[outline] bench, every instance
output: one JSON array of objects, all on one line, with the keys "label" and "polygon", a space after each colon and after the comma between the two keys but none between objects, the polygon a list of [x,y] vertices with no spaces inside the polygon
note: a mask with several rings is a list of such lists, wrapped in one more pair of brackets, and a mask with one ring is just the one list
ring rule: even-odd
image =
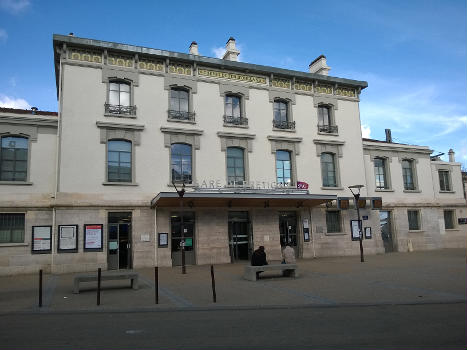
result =
[{"label": "bench", "polygon": [[277,270],[282,271],[282,276],[289,277],[299,277],[296,271],[299,267],[295,264],[272,264],[274,265],[252,266],[249,265],[245,266],[244,275],[243,277],[248,280],[253,281],[257,281],[257,273],[269,271],[275,271]]},{"label": "bench", "polygon": [[[109,271],[102,271],[101,276],[101,281],[110,280],[116,280],[131,279],[131,288],[138,289],[138,282],[139,274],[135,272],[131,271],[117,270],[111,270]],[[97,281],[98,277],[97,272],[95,273],[84,274],[74,275],[74,283],[73,294],[79,294],[79,284],[82,282],[90,282]]]}]

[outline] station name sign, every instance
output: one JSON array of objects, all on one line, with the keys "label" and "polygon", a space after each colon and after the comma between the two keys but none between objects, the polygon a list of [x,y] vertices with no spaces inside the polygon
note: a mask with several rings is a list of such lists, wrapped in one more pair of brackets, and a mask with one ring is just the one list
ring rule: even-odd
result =
[{"label": "station name sign", "polygon": [[236,182],[226,184],[220,180],[204,180],[201,182],[194,182],[193,185],[195,189],[230,189],[228,188],[237,189],[279,189],[277,188],[286,189],[293,189],[295,188],[304,190],[308,189],[308,183],[299,181],[298,180],[297,185],[293,185],[281,183],[264,181]]}]

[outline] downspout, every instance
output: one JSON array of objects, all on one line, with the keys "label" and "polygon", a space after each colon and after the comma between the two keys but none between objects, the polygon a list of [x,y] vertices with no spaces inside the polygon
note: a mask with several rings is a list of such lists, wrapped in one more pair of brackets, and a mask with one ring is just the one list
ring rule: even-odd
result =
[{"label": "downspout", "polygon": [[312,243],[313,258],[316,258],[315,243],[315,241],[313,235],[312,224],[311,209],[312,208],[308,207],[309,215],[309,232]]}]

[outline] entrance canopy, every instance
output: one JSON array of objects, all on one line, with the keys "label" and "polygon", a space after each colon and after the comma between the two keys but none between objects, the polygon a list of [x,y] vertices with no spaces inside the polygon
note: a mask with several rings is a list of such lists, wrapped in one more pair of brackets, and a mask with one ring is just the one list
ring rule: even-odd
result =
[{"label": "entrance canopy", "polygon": [[[337,199],[337,195],[332,195],[310,194],[306,192],[287,192],[283,193],[279,192],[250,192],[246,193],[230,192],[202,192],[192,191],[184,193],[184,205],[190,207],[289,207],[313,207],[323,203],[332,201]],[[151,208],[162,207],[176,207],[180,205],[180,200],[177,192],[160,192],[151,202]]]}]

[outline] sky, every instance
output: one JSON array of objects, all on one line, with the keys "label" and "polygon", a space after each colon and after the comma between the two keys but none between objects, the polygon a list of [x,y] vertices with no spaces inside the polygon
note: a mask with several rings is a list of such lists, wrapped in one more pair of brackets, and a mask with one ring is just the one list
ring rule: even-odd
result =
[{"label": "sky", "polygon": [[76,36],[187,53],[190,42],[197,41],[201,55],[214,57],[222,55],[227,39],[233,36],[241,53],[239,59],[245,62],[308,72],[308,64],[321,54],[326,55],[331,76],[367,81],[369,86],[361,92],[360,113],[363,137],[385,140],[384,128],[392,129],[393,142],[429,146],[435,154],[444,153],[443,159],[447,160],[448,149],[452,148],[456,153],[456,160],[467,166],[467,52],[466,0],[354,1],[335,0],[331,1],[248,1],[238,0],[234,3],[219,1],[94,1],[0,0],[0,107],[23,108],[37,107],[41,110],[57,111],[57,106],[53,59],[52,35],[72,33]]}]

